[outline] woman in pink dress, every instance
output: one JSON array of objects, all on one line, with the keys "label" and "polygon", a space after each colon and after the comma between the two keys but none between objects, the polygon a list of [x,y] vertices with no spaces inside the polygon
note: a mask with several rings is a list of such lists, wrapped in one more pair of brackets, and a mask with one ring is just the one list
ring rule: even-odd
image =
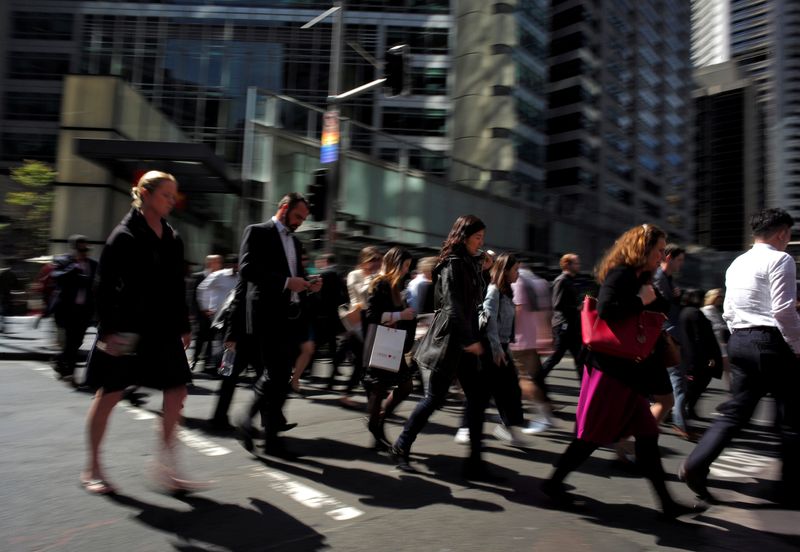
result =
[{"label": "woman in pink dress", "polygon": [[[667,490],[658,444],[659,429],[651,413],[646,394],[648,386],[648,372],[656,369],[661,359],[656,346],[656,351],[643,361],[639,362],[591,352],[584,348],[584,370],[576,416],[576,436],[557,462],[555,472],[542,486],[542,491],[558,504],[568,504],[572,498],[565,490],[563,482],[566,476],[580,466],[599,446],[610,444],[629,436],[635,437],[637,465],[651,483],[660,501],[663,517],[670,518],[697,511],[698,507],[688,507],[674,501]],[[598,315],[605,320],[618,320],[637,315],[644,310],[657,310],[657,296],[650,282],[651,274],[660,263],[666,246],[666,234],[660,229],[648,223],[632,228],[619,237],[595,269],[597,280],[601,285],[598,297]]]}]

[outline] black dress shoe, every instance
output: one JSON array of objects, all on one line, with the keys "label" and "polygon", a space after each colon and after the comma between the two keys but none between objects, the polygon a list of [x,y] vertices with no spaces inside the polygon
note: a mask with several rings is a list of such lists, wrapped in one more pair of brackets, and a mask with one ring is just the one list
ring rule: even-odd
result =
[{"label": "black dress shoe", "polygon": [[711,504],[719,504],[719,501],[711,495],[706,486],[706,482],[705,478],[699,476],[687,470],[684,461],[681,465],[678,471],[678,478],[682,481],[697,495],[697,497],[706,503]]},{"label": "black dress shoe", "polygon": [[567,492],[563,483],[561,482],[557,482],[548,479],[543,482],[540,487],[541,491],[551,500],[556,507],[561,507],[561,508],[573,506],[575,502],[575,498]]},{"label": "black dress shoe", "polygon": [[230,432],[235,430],[236,428],[232,425],[225,419],[219,419],[213,418],[208,420],[207,424],[207,428],[210,430],[220,432]]},{"label": "black dress shoe", "polygon": [[298,423],[284,423],[278,430],[278,432],[285,432],[297,427]]},{"label": "black dress shoe", "polygon": [[244,448],[249,452],[253,452],[255,448],[254,440],[255,436],[255,431],[250,423],[241,423],[237,428],[237,438],[241,441]]},{"label": "black dress shoe", "polygon": [[411,473],[416,471],[410,464],[410,451],[401,449],[395,444],[388,449],[395,463],[398,470]]}]

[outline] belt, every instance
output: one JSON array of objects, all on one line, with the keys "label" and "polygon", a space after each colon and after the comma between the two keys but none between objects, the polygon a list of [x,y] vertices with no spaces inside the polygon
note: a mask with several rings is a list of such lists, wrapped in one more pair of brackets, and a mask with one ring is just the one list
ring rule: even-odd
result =
[{"label": "belt", "polygon": [[771,326],[756,326],[752,327],[742,328],[737,328],[733,329],[732,333],[749,332],[759,332],[772,333],[778,335],[782,335],[777,327]]}]

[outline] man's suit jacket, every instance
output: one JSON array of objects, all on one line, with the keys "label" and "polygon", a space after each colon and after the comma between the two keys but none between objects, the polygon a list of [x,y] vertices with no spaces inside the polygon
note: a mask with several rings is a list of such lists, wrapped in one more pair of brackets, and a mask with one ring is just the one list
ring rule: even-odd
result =
[{"label": "man's suit jacket", "polygon": [[[264,223],[248,226],[243,233],[239,259],[240,280],[246,284],[245,309],[245,332],[267,338],[284,335],[286,331],[291,299],[291,292],[285,288],[286,280],[291,274],[279,232],[274,222],[270,220]],[[296,276],[305,277],[305,271],[302,265],[302,245],[296,237],[292,234],[296,255]],[[301,301],[305,299],[305,294],[300,294]]]},{"label": "man's suit jacket", "polygon": [[[98,261],[87,257],[86,261],[89,273],[85,274],[78,268],[76,260],[73,255],[68,254],[54,258],[54,267],[52,275],[56,283],[57,292],[54,297],[52,309],[58,324],[67,324],[78,309],[89,316],[94,314],[95,303],[94,299],[95,283],[98,267]],[[77,296],[83,290],[83,305],[76,305]]]}]

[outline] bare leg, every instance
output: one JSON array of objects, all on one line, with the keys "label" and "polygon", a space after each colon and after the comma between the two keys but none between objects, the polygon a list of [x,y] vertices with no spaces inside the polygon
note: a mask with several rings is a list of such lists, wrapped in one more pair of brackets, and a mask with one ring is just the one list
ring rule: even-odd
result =
[{"label": "bare leg", "polygon": [[187,390],[185,384],[177,387],[164,390],[163,397],[163,407],[161,443],[163,449],[170,450],[174,449],[176,428],[180,420],[185,399],[187,395]]},{"label": "bare leg", "polygon": [[674,404],[674,397],[672,393],[661,395],[653,395],[653,403],[650,408],[652,414],[656,421],[656,423],[660,425],[664,420],[667,414],[671,411]]},{"label": "bare leg", "polygon": [[89,453],[87,467],[81,477],[85,480],[101,480],[105,478],[100,459],[100,449],[112,410],[116,404],[122,397],[123,391],[105,393],[102,389],[97,391],[91,405],[87,418],[87,437],[89,448]]},{"label": "bare leg", "polygon": [[297,392],[300,389],[299,380],[309,364],[313,356],[315,349],[315,341],[306,341],[300,345],[300,352],[295,362],[292,374],[291,383],[292,389]]}]

